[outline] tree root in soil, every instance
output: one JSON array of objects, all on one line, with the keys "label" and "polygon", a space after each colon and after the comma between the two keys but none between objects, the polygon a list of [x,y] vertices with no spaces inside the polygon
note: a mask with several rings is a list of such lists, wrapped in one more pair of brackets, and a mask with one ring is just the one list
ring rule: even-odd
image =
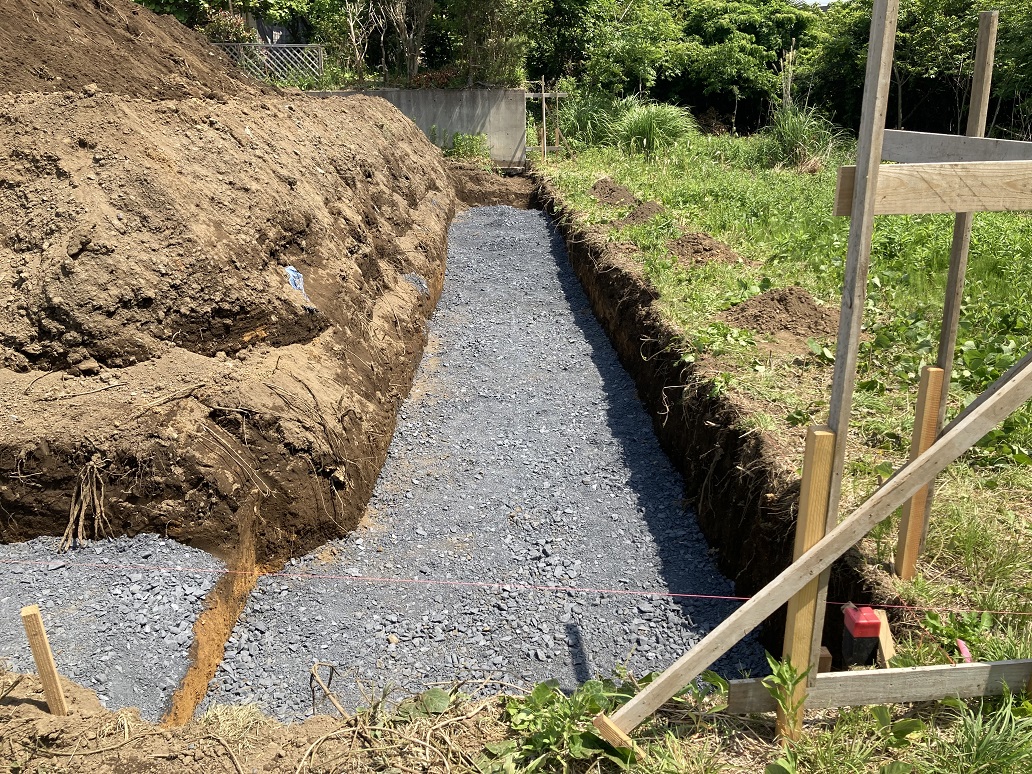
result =
[{"label": "tree root in soil", "polygon": [[105,462],[98,454],[94,454],[89,462],[80,469],[76,488],[72,496],[68,523],[58,550],[64,553],[74,545],[84,543],[87,538],[87,521],[91,522],[93,539],[112,536],[112,529],[104,508],[104,498],[105,486],[101,471]]}]

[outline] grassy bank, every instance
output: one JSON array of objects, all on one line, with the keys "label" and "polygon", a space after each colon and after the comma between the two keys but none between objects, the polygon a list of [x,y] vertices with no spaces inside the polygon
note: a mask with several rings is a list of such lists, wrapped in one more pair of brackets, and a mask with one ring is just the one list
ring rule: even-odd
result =
[{"label": "grassy bank", "polygon": [[[773,288],[802,287],[832,314],[838,309],[849,222],[831,216],[835,168],[849,159],[845,150],[814,174],[769,167],[764,139],[694,135],[653,161],[611,148],[590,148],[570,157],[551,158],[541,169],[587,223],[604,227],[614,243],[629,243],[660,294],[663,310],[684,334],[685,357],[701,365],[716,389],[733,392],[755,407],[750,422],[800,459],[804,426],[826,419],[834,330],[786,338],[726,322],[728,309]],[[1032,613],[1032,563],[1029,495],[1032,490],[1032,411],[1025,407],[940,477],[926,551],[915,582],[905,583],[884,572],[882,580],[910,605],[946,609],[905,615],[897,664],[946,663],[958,657],[956,638],[965,639],[977,660],[1032,657],[1032,616],[1007,614],[971,615],[962,609]],[[848,462],[844,512],[867,496],[908,455],[919,370],[935,358],[952,230],[952,216],[879,217],[876,226]],[[1032,278],[1025,269],[1032,257],[1032,216],[988,213],[975,216],[967,286],[951,389],[950,414],[958,411],[1032,346]],[[636,207],[603,205],[591,193],[592,184],[605,176],[626,187],[640,200],[659,202],[663,211],[634,226],[620,222]],[[673,241],[690,232],[706,232],[733,247],[738,259],[685,261],[671,249]],[[874,567],[891,561],[895,547],[894,518],[875,530],[862,547]]]}]

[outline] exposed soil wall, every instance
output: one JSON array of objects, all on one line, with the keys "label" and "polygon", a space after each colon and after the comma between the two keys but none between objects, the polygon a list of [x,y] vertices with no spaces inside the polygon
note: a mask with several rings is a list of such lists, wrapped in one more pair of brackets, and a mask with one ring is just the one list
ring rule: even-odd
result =
[{"label": "exposed soil wall", "polygon": [[[653,428],[667,454],[683,475],[702,530],[718,553],[720,570],[735,582],[737,595],[752,596],[791,562],[800,481],[785,457],[766,435],[742,424],[750,409],[731,396],[716,390],[710,380],[697,376],[694,365],[681,359],[683,350],[677,331],[664,321],[655,301],[658,294],[641,272],[640,266],[615,245],[608,243],[601,231],[580,226],[547,181],[539,177],[537,195],[540,206],[554,216],[566,243],[570,259],[599,319],[637,387],[638,394],[653,419]],[[864,592],[854,556],[835,564],[828,599],[861,599]],[[785,623],[783,609],[766,623],[761,634],[766,649],[780,654]],[[841,616],[836,606],[828,608],[825,642],[831,644],[841,640]]]}]

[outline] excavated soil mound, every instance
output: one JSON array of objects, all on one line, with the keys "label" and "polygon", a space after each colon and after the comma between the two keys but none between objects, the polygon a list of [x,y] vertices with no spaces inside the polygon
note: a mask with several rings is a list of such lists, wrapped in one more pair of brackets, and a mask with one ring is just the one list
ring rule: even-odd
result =
[{"label": "excavated soil mound", "polygon": [[83,513],[88,527],[107,518],[114,533],[156,531],[224,556],[237,547],[241,524],[254,524],[255,558],[260,564],[304,552],[353,527],[372,488],[424,339],[422,325],[441,291],[446,234],[455,203],[441,155],[406,118],[382,100],[360,96],[325,100],[266,95],[226,100],[150,101],[88,92],[8,95],[0,103],[0,350],[1,506],[0,542],[62,532],[71,510]]},{"label": "excavated soil mound", "polygon": [[774,335],[785,333],[798,337],[826,335],[834,333],[838,324],[838,314],[836,310],[819,306],[808,292],[800,286],[775,289],[762,293],[734,306],[721,316],[724,321],[741,328],[746,328],[760,333]]},{"label": "excavated soil mound", "polygon": [[629,214],[624,218],[615,222],[616,227],[625,227],[641,225],[647,222],[656,216],[665,212],[665,208],[659,203],[654,201],[647,201],[638,206]]},{"label": "excavated soil mound", "polygon": [[698,264],[713,262],[730,263],[736,263],[745,262],[742,257],[727,245],[704,233],[687,233],[675,240],[669,241],[667,245],[669,252],[675,256],[682,265],[689,267]]},{"label": "excavated soil mound", "polygon": [[588,192],[600,203],[612,206],[628,206],[637,204],[639,200],[634,196],[630,190],[614,181],[609,176],[598,180]]},{"label": "excavated soil mound", "polygon": [[4,91],[25,92],[78,91],[92,83],[105,92],[162,99],[193,97],[222,97],[256,90],[257,86],[245,86],[246,77],[227,66],[227,58],[205,42],[203,37],[183,26],[171,16],[158,16],[129,0],[49,0],[45,2],[18,0],[0,0],[0,18],[4,19],[0,35],[0,69],[4,74]]}]

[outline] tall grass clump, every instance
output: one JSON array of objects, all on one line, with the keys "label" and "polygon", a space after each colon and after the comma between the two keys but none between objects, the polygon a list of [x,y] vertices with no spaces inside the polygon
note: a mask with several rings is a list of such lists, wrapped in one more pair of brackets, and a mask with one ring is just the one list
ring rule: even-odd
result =
[{"label": "tall grass clump", "polygon": [[772,112],[770,124],[761,131],[764,140],[762,152],[767,164],[773,167],[793,167],[801,171],[814,173],[823,169],[843,136],[833,123],[819,113],[815,108],[807,106],[801,107],[791,102],[783,102]]},{"label": "tall grass clump", "polygon": [[650,160],[659,152],[672,146],[681,140],[697,132],[696,122],[686,109],[665,103],[645,102],[635,98],[630,98],[612,121],[609,128],[609,138],[611,143],[628,154],[641,154]]},{"label": "tall grass clump", "polygon": [[595,91],[579,91],[572,87],[562,88],[562,81],[559,89],[572,95],[561,101],[558,116],[559,126],[564,139],[575,148],[582,149],[603,144],[608,140],[610,128],[615,118],[623,109],[622,101],[605,92]]}]

